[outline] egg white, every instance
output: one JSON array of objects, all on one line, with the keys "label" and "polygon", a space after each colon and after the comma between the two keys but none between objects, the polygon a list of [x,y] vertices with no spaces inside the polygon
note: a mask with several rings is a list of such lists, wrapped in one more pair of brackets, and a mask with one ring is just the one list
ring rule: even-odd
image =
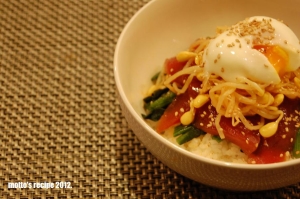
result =
[{"label": "egg white", "polygon": [[[238,23],[211,40],[204,52],[203,57],[204,69],[207,74],[215,74],[223,78],[225,81],[236,82],[239,77],[245,77],[253,81],[260,83],[272,84],[280,82],[280,77],[273,66],[266,57],[262,53],[252,47],[257,44],[273,45],[277,45],[285,51],[290,59],[284,71],[293,71],[299,68],[300,64],[300,47],[299,40],[290,28],[283,23],[273,18],[260,16],[255,16]],[[263,23],[250,31],[251,33],[246,29],[250,23],[263,22],[264,20],[268,20],[267,27]],[[272,31],[265,31],[269,27]]]}]

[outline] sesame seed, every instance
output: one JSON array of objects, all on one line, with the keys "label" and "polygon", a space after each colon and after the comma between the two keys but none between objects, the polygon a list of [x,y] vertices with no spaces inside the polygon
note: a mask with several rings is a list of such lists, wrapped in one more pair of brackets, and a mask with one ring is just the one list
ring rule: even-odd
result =
[{"label": "sesame seed", "polygon": [[283,157],[283,154],[280,154],[280,157]]},{"label": "sesame seed", "polygon": [[200,126],[204,126],[204,124],[202,123],[200,123]]},{"label": "sesame seed", "polygon": [[178,111],[176,111],[175,114],[175,116],[178,116]]},{"label": "sesame seed", "polygon": [[180,108],[180,112],[184,112],[184,109],[182,108]]},{"label": "sesame seed", "polygon": [[288,151],[286,151],[285,155],[286,157],[290,157],[290,152]]},{"label": "sesame seed", "polygon": [[291,138],[290,140],[291,144],[293,142],[293,138]]},{"label": "sesame seed", "polygon": [[286,138],[286,134],[284,134],[283,136],[282,134],[282,139],[285,139]]}]

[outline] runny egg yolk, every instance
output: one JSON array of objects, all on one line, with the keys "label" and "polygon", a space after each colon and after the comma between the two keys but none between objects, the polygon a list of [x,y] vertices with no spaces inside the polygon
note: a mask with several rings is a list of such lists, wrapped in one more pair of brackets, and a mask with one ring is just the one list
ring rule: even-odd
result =
[{"label": "runny egg yolk", "polygon": [[288,66],[289,58],[287,53],[281,48],[277,45],[272,46],[262,45],[257,45],[253,47],[253,48],[257,50],[266,56],[269,61],[273,66],[277,72],[279,76],[283,76],[286,71],[286,67]]}]

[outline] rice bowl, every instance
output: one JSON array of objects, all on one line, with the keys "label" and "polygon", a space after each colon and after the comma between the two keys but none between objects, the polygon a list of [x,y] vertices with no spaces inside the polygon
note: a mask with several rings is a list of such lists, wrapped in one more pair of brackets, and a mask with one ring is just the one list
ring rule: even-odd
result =
[{"label": "rice bowl", "polygon": [[[160,68],[164,59],[172,56],[183,49],[197,37],[213,35],[216,27],[223,24],[227,26],[246,17],[256,15],[267,15],[282,19],[287,22],[298,36],[300,31],[297,27],[297,23],[292,16],[297,14],[297,3],[293,1],[288,2],[274,1],[271,6],[267,2],[253,1],[197,1],[190,0],[185,2],[178,0],[160,0],[150,2],[131,19],[123,31],[117,44],[114,61],[116,82],[119,94],[119,99],[124,115],[138,138],[152,154],[172,169],[181,174],[199,182],[216,187],[233,190],[261,190],[277,188],[299,182],[300,175],[297,171],[300,167],[300,161],[296,160],[268,165],[247,165],[235,158],[236,162],[226,161],[226,157],[216,157],[217,160],[199,156],[197,151],[189,152],[179,146],[167,141],[153,130],[151,126],[146,123],[140,115],[143,111],[143,105],[141,100],[143,96],[143,91],[150,87],[149,77]],[[191,149],[201,140],[194,140],[190,146],[183,146]],[[220,8],[226,5],[234,5],[234,10]],[[282,13],[275,12],[280,6]],[[198,138],[205,141],[207,137],[203,136]],[[210,12],[213,8],[217,10],[214,14]],[[246,7],[242,12],[236,12]],[[168,135],[168,139],[174,139]],[[176,15],[180,11],[180,16]]]}]

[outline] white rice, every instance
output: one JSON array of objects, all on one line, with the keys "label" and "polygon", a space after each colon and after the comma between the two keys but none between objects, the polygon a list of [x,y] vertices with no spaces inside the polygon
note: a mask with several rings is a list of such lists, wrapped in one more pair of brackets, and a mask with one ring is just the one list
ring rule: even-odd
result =
[{"label": "white rice", "polygon": [[217,160],[219,160],[232,163],[241,163],[246,164],[247,162],[247,155],[244,154],[237,145],[234,144],[225,140],[223,140],[220,142],[214,140],[210,134],[205,134],[193,139],[190,141],[184,144],[180,145],[176,142],[176,137],[173,137],[173,128],[168,129],[163,135],[163,137],[180,147],[195,154],[209,158]]}]

